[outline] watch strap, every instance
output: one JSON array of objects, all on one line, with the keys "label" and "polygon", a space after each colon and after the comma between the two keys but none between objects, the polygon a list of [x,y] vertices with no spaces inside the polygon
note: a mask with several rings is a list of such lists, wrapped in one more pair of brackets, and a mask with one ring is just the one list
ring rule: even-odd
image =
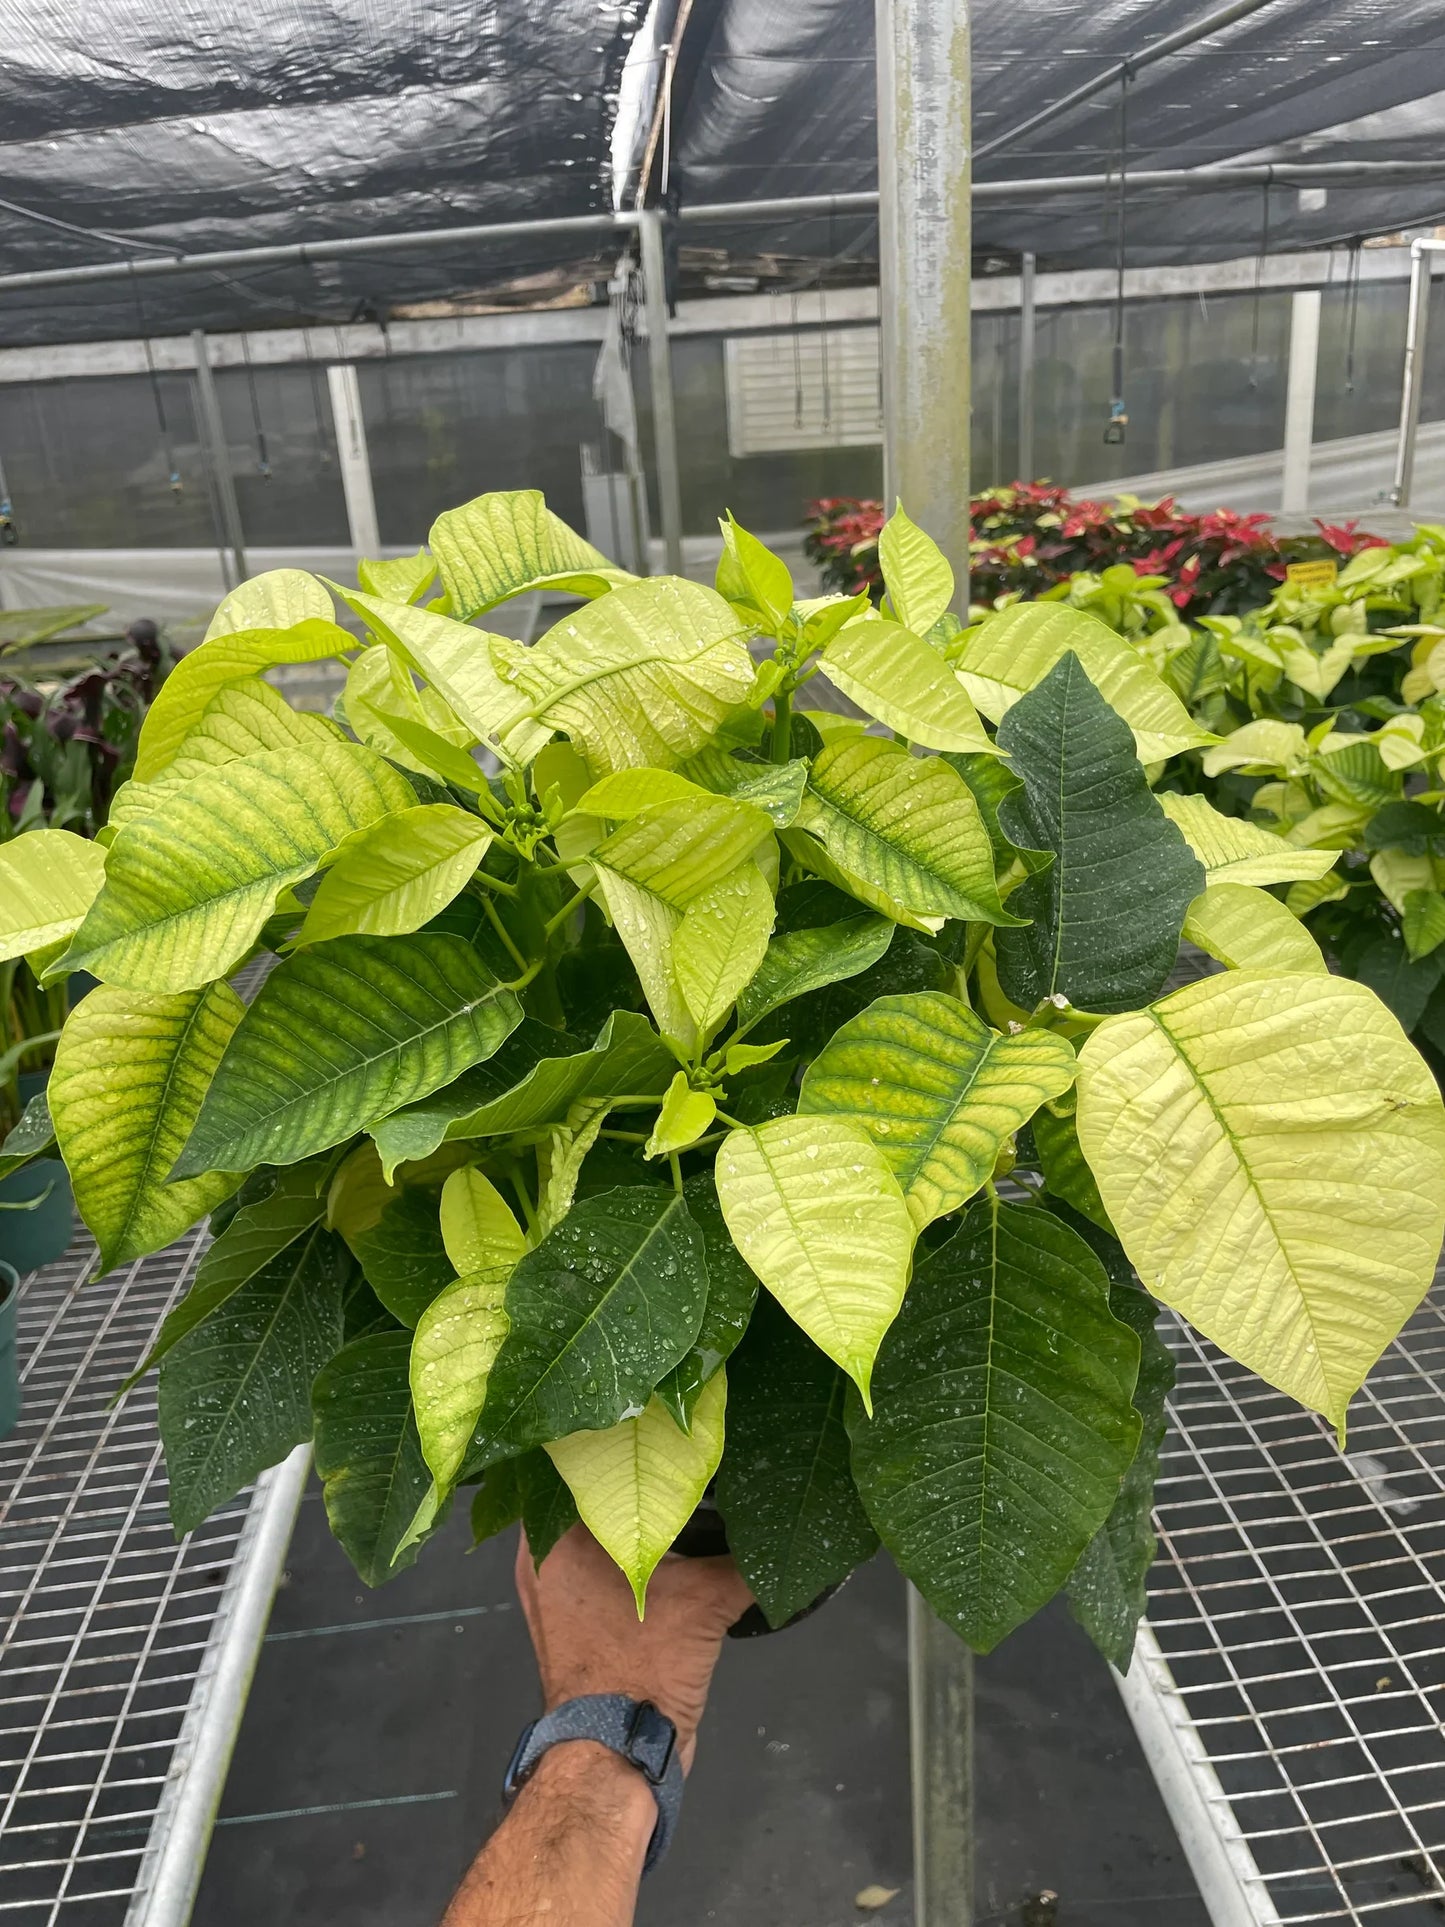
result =
[{"label": "watch strap", "polygon": [[642,1773],[652,1791],[658,1814],[643,1867],[647,1873],[663,1858],[673,1834],[681,1804],[684,1782],[674,1723],[648,1701],[636,1701],[622,1694],[586,1695],[567,1701],[528,1725],[520,1737],[503,1781],[503,1799],[508,1806],[552,1746],[575,1740],[589,1740],[605,1745]]}]

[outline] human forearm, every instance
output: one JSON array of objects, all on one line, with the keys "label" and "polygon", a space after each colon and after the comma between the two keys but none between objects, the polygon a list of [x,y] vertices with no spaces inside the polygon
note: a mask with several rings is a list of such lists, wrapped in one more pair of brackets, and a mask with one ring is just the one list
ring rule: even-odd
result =
[{"label": "human forearm", "polygon": [[627,1927],[632,1920],[644,1858],[658,1813],[651,1791],[638,1771],[607,1748],[593,1742],[575,1741],[556,1747],[542,1759],[503,1822],[473,1864],[445,1916],[442,1927],[613,1927]]}]

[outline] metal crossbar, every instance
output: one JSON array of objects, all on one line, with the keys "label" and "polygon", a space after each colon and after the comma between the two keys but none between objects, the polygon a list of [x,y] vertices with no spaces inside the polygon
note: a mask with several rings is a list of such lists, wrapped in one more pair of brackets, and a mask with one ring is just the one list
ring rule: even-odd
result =
[{"label": "metal crossbar", "polygon": [[[1209,1828],[1215,1837],[1190,1855],[1217,1923],[1340,1922],[1422,1927],[1445,1920],[1445,1364],[1445,1282],[1387,1352],[1352,1408],[1348,1451],[1341,1455],[1329,1428],[1172,1318],[1160,1324],[1180,1368],[1156,1498],[1160,1552],[1150,1582],[1149,1634],[1142,1640],[1124,1693],[1186,1841]],[[1165,1718],[1148,1736],[1150,1696]],[[1171,1761],[1160,1731],[1182,1740]]]},{"label": "metal crossbar", "polygon": [[165,1314],[189,1284],[206,1235],[198,1230],[162,1253],[98,1282],[87,1282],[96,1253],[88,1237],[24,1283],[18,1309],[23,1405],[19,1426],[0,1446],[0,1927],[117,1927],[125,1918],[172,1772],[178,1740],[194,1700],[251,1502],[249,1493],[229,1504],[177,1546],[171,1532],[152,1381],[113,1404],[118,1388],[155,1338]]}]

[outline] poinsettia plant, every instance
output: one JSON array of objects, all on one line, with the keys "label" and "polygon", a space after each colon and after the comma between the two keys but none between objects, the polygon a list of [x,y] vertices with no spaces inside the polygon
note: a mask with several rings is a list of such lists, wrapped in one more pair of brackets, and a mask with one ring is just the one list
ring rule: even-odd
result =
[{"label": "poinsettia plant", "polygon": [[[106,848],[47,831],[18,840],[0,870],[5,946],[102,980],[67,1021],[50,1090],[54,1128],[103,1269],[118,1270],[210,1212],[215,1238],[154,1348],[174,1522],[184,1532],[301,1441],[312,1439],[333,1530],[369,1582],[399,1570],[465,1491],[479,1537],[521,1516],[537,1558],[579,1514],[644,1598],[649,1575],[701,1505],[712,1504],[769,1621],[784,1623],[883,1543],[945,1621],[985,1650],[1063,1588],[1103,1649],[1127,1664],[1150,1551],[1149,1498],[1169,1365],[1152,1325],[1159,1300],[1342,1430],[1350,1397],[1428,1287],[1445,1222],[1445,1112],[1433,1080],[1379,1000],[1338,977],[1267,885],[1314,876],[1333,858],[1149,785],[1144,766],[1209,740],[1171,688],[1106,624],[1069,606],[1017,606],[961,631],[949,563],[900,511],[879,544],[887,598],[797,600],[786,566],[728,518],[717,585],[628,578],[525,493],[487,496],[441,517],[415,559],[363,565],[357,589],[282,570],[236,590],[151,708]],[[264,671],[334,654],[350,660],[342,724],[289,709]],[[581,599],[530,649],[485,631],[488,609],[538,587]],[[1163,995],[1184,932],[1230,968]],[[815,676],[850,700],[855,719],[807,702]]]}]

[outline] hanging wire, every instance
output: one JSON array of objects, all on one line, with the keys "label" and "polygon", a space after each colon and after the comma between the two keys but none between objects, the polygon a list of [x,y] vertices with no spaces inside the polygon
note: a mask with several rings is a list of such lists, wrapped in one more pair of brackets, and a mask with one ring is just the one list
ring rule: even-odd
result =
[{"label": "hanging wire", "polygon": [[1258,367],[1263,276],[1270,237],[1270,184],[1267,180],[1262,190],[1262,214],[1260,246],[1256,261],[1252,312],[1248,386],[1255,391],[1259,386]]},{"label": "hanging wire", "polygon": [[1356,238],[1351,242],[1346,294],[1347,308],[1345,372],[1345,392],[1352,395],[1355,385],[1355,358],[1361,263],[1362,238]]},{"label": "hanging wire", "polygon": [[[178,499],[184,487],[174,455],[159,376],[155,363],[147,326],[140,287],[132,267],[131,282],[136,318],[137,332],[142,345],[168,478],[168,485],[174,498]],[[8,500],[4,508],[8,514]]]},{"label": "hanging wire", "polygon": [[263,479],[269,481],[272,473],[269,460],[254,368],[251,359],[249,333],[243,329],[241,333],[242,358],[246,374],[253,427],[257,444],[258,470]]},{"label": "hanging wire", "polygon": [[304,357],[309,380],[315,432],[315,442],[319,464],[323,467],[329,466],[331,462],[329,419],[329,408],[324,411],[322,403],[320,373],[311,340],[310,321],[305,319],[302,325]]},{"label": "hanging wire", "polygon": [[1121,67],[1121,86],[1119,108],[1119,182],[1117,208],[1116,292],[1114,334],[1112,349],[1112,394],[1104,438],[1107,444],[1120,444],[1125,440],[1128,418],[1124,395],[1126,298],[1125,291],[1127,236],[1127,198],[1128,90],[1133,78],[1132,69],[1127,61]]}]

